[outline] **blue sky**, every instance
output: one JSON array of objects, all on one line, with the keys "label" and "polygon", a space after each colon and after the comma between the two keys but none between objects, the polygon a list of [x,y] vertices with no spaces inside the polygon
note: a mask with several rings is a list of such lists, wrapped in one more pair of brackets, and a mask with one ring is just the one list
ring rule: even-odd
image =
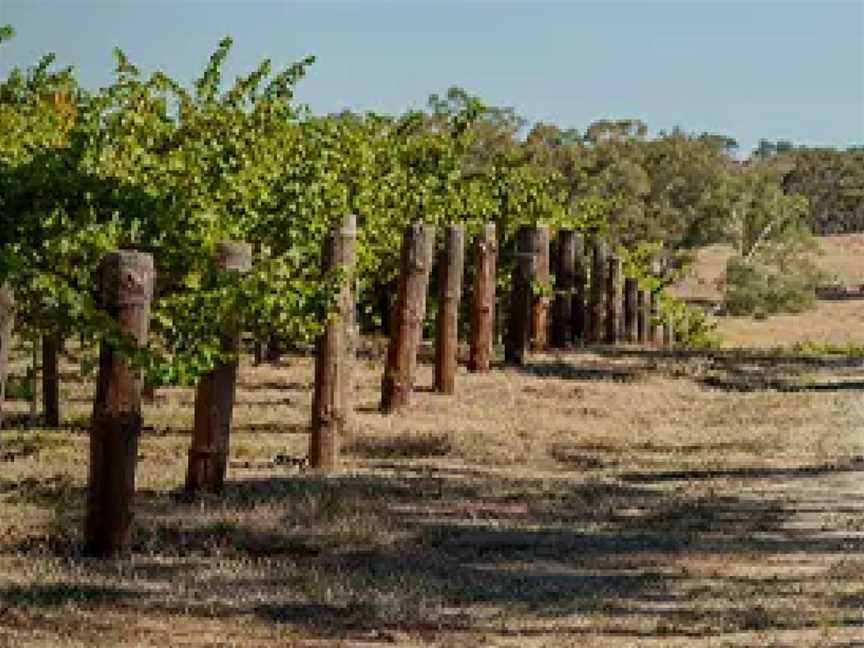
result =
[{"label": "blue sky", "polygon": [[655,131],[680,126],[687,130],[719,132],[735,137],[746,152],[761,138],[840,147],[864,144],[864,1],[662,2],[469,2],[425,1],[282,2],[146,1],[0,0],[0,23],[12,23],[19,35],[0,51],[0,77],[12,66],[28,65],[46,51],[57,52],[60,63],[73,65],[83,85],[94,88],[109,84],[113,68],[112,48],[119,46],[145,71],[160,69],[183,81],[193,80],[222,36],[231,35],[236,42],[227,71],[229,79],[255,66],[265,56],[285,65],[309,53],[318,58],[297,95],[316,112],[332,112],[345,108],[393,112],[424,105],[429,94],[457,84],[495,105],[511,106],[531,121],[546,121],[583,130],[594,120],[604,118],[640,118]]}]

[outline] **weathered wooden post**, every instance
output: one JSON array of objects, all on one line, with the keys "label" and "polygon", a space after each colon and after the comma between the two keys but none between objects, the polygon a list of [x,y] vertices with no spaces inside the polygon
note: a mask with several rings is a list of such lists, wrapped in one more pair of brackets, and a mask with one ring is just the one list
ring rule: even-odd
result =
[{"label": "weathered wooden post", "polygon": [[425,315],[427,293],[434,246],[434,226],[415,224],[406,227],[403,239],[397,297],[393,312],[386,367],[382,383],[381,412],[392,413],[409,405],[415,376],[418,349],[422,334],[422,326]]},{"label": "weathered wooden post", "polygon": [[[91,426],[87,508],[85,524],[85,553],[102,557],[115,555],[129,547],[138,442],[141,426],[140,402],[141,374],[132,368],[126,355],[104,340],[101,345],[96,391]],[[148,254],[122,250],[106,255],[100,269],[101,305],[117,323],[119,332],[135,344],[143,345],[147,338],[154,277],[153,258]]]},{"label": "weathered wooden post", "polygon": [[264,346],[264,356],[267,363],[277,365],[280,363],[283,352],[283,341],[278,338],[278,337],[271,335]]},{"label": "weathered wooden post", "polygon": [[339,385],[341,395],[342,413],[342,436],[346,438],[356,433],[355,400],[355,375],[357,352],[360,333],[360,321],[357,300],[359,282],[355,273],[356,258],[357,220],[356,215],[347,215],[343,221],[343,228],[353,224],[352,255],[347,260],[350,264],[349,268],[350,284],[344,287],[345,292],[340,294],[345,300],[345,315],[344,319],[345,343],[344,347],[345,361],[341,364],[343,368]]},{"label": "weathered wooden post", "polygon": [[38,389],[38,369],[39,361],[38,357],[41,346],[41,336],[34,336],[30,341],[30,364],[27,370],[27,379],[29,390],[29,409],[27,426],[30,430],[36,426],[39,394]]},{"label": "weathered wooden post", "polygon": [[637,343],[639,337],[638,330],[638,280],[634,277],[627,277],[624,281],[624,337],[626,342],[632,344]]},{"label": "weathered wooden post", "polygon": [[650,344],[657,346],[661,346],[663,341],[663,323],[660,316],[659,305],[659,295],[653,291],[650,296],[650,323],[649,328]]},{"label": "weathered wooden post", "polygon": [[349,412],[353,405],[351,375],[354,349],[353,332],[354,320],[353,271],[356,241],[356,217],[348,214],[343,221],[324,241],[322,259],[322,270],[326,273],[341,269],[345,274],[338,298],[336,316],[329,319],[316,344],[315,380],[313,397],[309,456],[310,466],[323,472],[336,472],[339,466],[340,440],[347,430],[349,419]]},{"label": "weathered wooden post", "polygon": [[530,340],[532,309],[534,299],[532,282],[535,275],[536,258],[534,240],[535,228],[528,226],[521,226],[517,234],[516,266],[513,273],[511,299],[507,333],[505,343],[505,362],[523,365],[526,359]]},{"label": "weathered wooden post", "polygon": [[590,281],[590,309],[589,333],[586,340],[590,343],[598,343],[603,341],[605,332],[605,297],[606,285],[605,281],[606,267],[606,247],[604,242],[598,240],[593,243],[593,251]]},{"label": "weathered wooden post", "polygon": [[574,334],[576,274],[576,260],[577,234],[572,230],[563,229],[559,230],[556,250],[555,295],[552,311],[551,346],[558,348],[565,348],[574,340]]},{"label": "weathered wooden post", "polygon": [[674,324],[671,318],[668,317],[663,320],[663,346],[667,349],[673,349],[675,345],[675,331]]},{"label": "weathered wooden post", "polygon": [[[234,356],[232,360],[224,361],[200,378],[196,391],[194,413],[194,427],[188,457],[186,488],[187,492],[220,492],[223,486],[228,462],[231,423],[234,406],[239,346],[239,326],[233,322],[228,322],[222,337],[222,352]],[[222,241],[216,245],[217,266],[223,271],[246,272],[251,266],[252,252],[249,243],[235,241]]]},{"label": "weathered wooden post", "polygon": [[550,286],[550,247],[549,228],[544,225],[538,225],[531,230],[532,244],[532,251],[534,255],[533,274],[531,279],[532,287],[536,286],[539,290],[532,290],[530,329],[529,336],[531,350],[537,352],[545,351],[547,344],[547,339],[549,300],[547,293]]},{"label": "weathered wooden post", "polygon": [[640,289],[637,294],[638,331],[638,343],[642,344],[646,344],[650,343],[650,328],[651,316],[649,291]]},{"label": "weathered wooden post", "polygon": [[478,372],[485,372],[489,370],[492,350],[495,315],[496,276],[497,254],[497,237],[495,224],[490,223],[483,227],[474,244],[474,277],[471,301],[470,336],[468,370]]},{"label": "weathered wooden post", "polygon": [[585,342],[587,331],[586,302],[586,288],[588,277],[588,273],[585,255],[584,238],[576,233],[574,249],[574,289],[572,297],[572,341]]},{"label": "weathered wooden post", "polygon": [[622,287],[621,283],[622,269],[622,259],[616,255],[609,255],[608,260],[606,283],[606,331],[605,339],[608,344],[613,345],[618,343],[622,327]]},{"label": "weathered wooden post", "polygon": [[6,283],[0,286],[0,428],[2,428],[6,386],[8,375],[9,359],[12,341],[12,333],[14,326],[15,302],[13,291]]},{"label": "weathered wooden post", "polygon": [[44,419],[44,426],[54,428],[59,427],[60,421],[59,390],[59,371],[58,362],[61,343],[58,334],[45,334],[42,339],[42,388]]},{"label": "weathered wooden post", "polygon": [[445,244],[439,268],[439,298],[436,322],[435,369],[435,391],[446,394],[452,394],[455,390],[455,378],[458,356],[458,314],[461,297],[464,266],[464,227],[460,225],[449,225],[445,231]]}]

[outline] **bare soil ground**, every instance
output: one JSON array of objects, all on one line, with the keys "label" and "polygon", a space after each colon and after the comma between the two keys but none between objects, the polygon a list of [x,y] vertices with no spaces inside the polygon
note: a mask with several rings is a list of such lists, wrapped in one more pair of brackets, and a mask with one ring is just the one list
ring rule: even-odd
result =
[{"label": "bare soil ground", "polygon": [[[345,474],[327,479],[273,461],[278,454],[305,455],[313,364],[308,358],[291,357],[278,368],[242,366],[228,486],[223,496],[186,501],[181,495],[192,416],[192,390],[163,389],[146,409],[140,449],[134,544],[130,557],[109,561],[88,560],[80,552],[92,383],[78,381],[74,364],[64,366],[65,430],[4,430],[0,466],[0,645],[16,646],[561,646],[864,646],[864,366],[858,361],[661,353],[599,350],[536,357],[524,369],[499,369],[488,375],[459,374],[456,397],[431,394],[431,366],[420,366],[420,389],[409,412],[386,418],[377,413],[381,365],[376,359],[360,363],[356,436],[347,443]],[[13,402],[18,418],[25,418],[26,403]]]}]

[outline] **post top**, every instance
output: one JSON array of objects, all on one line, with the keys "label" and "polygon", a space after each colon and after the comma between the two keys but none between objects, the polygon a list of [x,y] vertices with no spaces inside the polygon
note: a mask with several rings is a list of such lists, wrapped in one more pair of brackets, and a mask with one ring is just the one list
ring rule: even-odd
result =
[{"label": "post top", "polygon": [[119,249],[107,253],[103,259],[103,265],[110,267],[119,267],[123,268],[135,266],[144,269],[148,268],[152,269],[154,267],[152,254],[129,249]]},{"label": "post top", "polygon": [[13,292],[9,285],[4,283],[5,284],[0,284],[0,306],[6,308],[10,308],[14,307],[16,303]]},{"label": "post top", "polygon": [[152,255],[134,250],[117,250],[106,254],[103,258],[100,270],[102,302],[104,306],[116,306],[139,305],[148,303],[152,300],[155,275],[155,269]]},{"label": "post top", "polygon": [[352,231],[356,231],[357,227],[357,218],[356,214],[347,214],[343,216],[341,223],[341,229],[346,230]]},{"label": "post top", "polygon": [[224,240],[216,243],[216,254],[217,262],[222,269],[235,271],[246,272],[251,268],[252,262],[252,245],[244,241]]}]

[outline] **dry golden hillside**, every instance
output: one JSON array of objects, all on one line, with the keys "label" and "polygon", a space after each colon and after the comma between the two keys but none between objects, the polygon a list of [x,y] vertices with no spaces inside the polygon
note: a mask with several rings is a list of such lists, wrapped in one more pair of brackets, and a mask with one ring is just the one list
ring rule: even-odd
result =
[{"label": "dry golden hillside", "polygon": [[[798,315],[781,315],[759,320],[749,317],[717,316],[716,321],[725,346],[730,347],[764,348],[783,347],[810,342],[834,344],[864,343],[864,301],[820,301],[815,309]],[[864,285],[864,234],[851,234],[818,238],[820,249],[814,260],[830,281],[847,286]],[[722,285],[726,264],[733,251],[730,246],[715,245],[700,249],[691,274],[671,290],[676,296],[709,304],[720,304],[723,294]]]}]

